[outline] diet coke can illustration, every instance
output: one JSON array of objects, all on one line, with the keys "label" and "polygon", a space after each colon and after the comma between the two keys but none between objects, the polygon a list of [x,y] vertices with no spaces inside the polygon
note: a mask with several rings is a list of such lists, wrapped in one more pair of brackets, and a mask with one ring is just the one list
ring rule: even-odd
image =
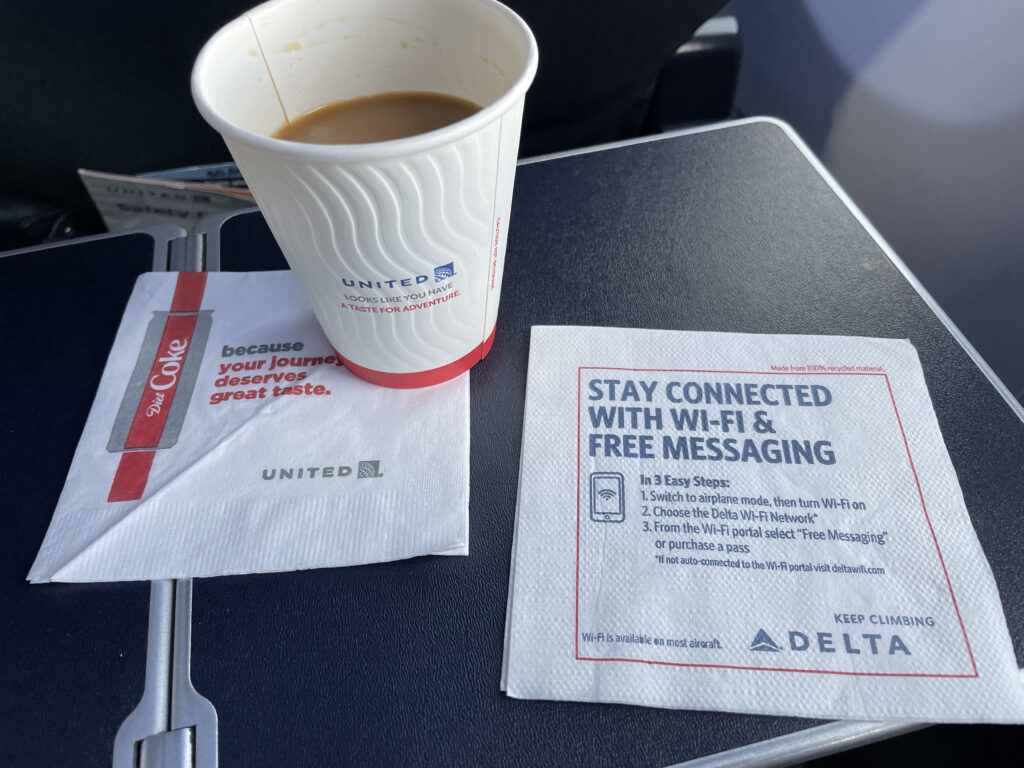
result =
[{"label": "diet coke can illustration", "polygon": [[170,309],[166,311],[155,311],[147,327],[136,362],[117,413],[107,446],[109,452],[122,454],[107,499],[108,503],[142,498],[157,450],[168,449],[177,443],[193,392],[212,324],[212,310],[200,308],[206,282],[206,273],[188,272],[179,275]]}]

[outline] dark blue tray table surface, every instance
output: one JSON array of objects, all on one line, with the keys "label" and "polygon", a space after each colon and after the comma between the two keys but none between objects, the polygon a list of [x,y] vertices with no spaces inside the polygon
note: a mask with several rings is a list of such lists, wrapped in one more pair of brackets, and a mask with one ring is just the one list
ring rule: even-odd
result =
[{"label": "dark blue tray table surface", "polygon": [[[1017,524],[1024,487],[1024,429],[1020,409],[870,228],[786,126],[771,120],[753,121],[522,164],[518,170],[495,348],[471,373],[472,435],[470,558],[427,558],[363,567],[197,581],[194,596],[193,681],[218,707],[222,766],[306,764],[644,766],[672,764],[780,737],[793,750],[818,722],[799,719],[593,704],[513,700],[498,692],[530,331],[538,323],[768,333],[859,335],[910,339],[920,354],[933,402],[977,532],[995,573],[1019,661],[1024,654],[1024,531]],[[211,223],[206,234],[208,268],[236,271],[287,267],[258,212]],[[756,757],[748,746],[734,761]]]}]

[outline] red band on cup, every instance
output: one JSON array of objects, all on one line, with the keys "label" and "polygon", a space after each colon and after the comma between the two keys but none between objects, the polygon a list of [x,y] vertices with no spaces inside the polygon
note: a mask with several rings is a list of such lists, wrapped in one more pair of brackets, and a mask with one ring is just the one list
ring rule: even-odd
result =
[{"label": "red band on cup", "polygon": [[436,385],[452,379],[468,370],[487,355],[493,345],[496,329],[495,325],[488,338],[470,352],[452,363],[426,371],[406,373],[391,373],[372,370],[353,363],[335,350],[339,358],[348,370],[358,377],[377,385],[394,388],[418,388]]}]

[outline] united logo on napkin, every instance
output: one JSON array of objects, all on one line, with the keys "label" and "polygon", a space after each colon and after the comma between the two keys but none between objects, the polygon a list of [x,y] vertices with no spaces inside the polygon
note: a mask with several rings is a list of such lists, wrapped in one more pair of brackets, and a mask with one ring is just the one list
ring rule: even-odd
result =
[{"label": "united logo on napkin", "polygon": [[139,278],[120,327],[54,517],[28,579],[35,581],[95,581],[160,579],[348,565],[435,553],[466,554],[468,538],[469,377],[423,390],[391,390],[371,385],[347,373],[326,340],[290,272],[254,273],[150,273]]}]

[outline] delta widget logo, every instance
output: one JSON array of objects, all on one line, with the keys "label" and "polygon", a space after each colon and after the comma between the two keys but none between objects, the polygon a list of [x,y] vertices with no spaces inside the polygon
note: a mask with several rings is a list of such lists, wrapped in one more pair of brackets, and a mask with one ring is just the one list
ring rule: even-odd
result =
[{"label": "delta widget logo", "polygon": [[[787,630],[786,635],[787,651],[800,653],[840,654],[874,656],[884,655],[891,656],[898,655],[911,656],[912,652],[908,644],[898,633],[866,632],[860,633],[805,630]],[[777,653],[785,650],[762,628],[757,631],[749,648],[753,652],[764,652]]]},{"label": "delta widget logo", "polygon": [[770,637],[764,629],[759,629],[750,647],[750,651],[771,652],[777,653],[781,651],[781,647]]}]

